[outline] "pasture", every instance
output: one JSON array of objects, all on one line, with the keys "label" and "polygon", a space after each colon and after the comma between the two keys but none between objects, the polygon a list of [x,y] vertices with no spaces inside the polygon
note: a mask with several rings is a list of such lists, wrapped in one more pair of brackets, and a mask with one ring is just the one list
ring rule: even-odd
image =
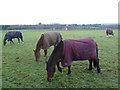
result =
[{"label": "pasture", "polygon": [[[101,69],[101,73],[99,75],[94,68],[92,71],[88,71],[88,61],[74,61],[71,66],[71,70],[72,70],[71,76],[67,76],[67,67],[65,68],[62,67],[63,73],[60,73],[56,67],[56,71],[55,74],[51,83],[47,81],[46,63],[45,63],[48,59],[53,49],[53,47],[51,47],[48,51],[48,56],[47,58],[43,56],[43,50],[41,50],[41,57],[39,61],[37,63],[35,60],[33,52],[33,49],[35,49],[36,44],[42,33],[48,32],[52,32],[53,31],[45,30],[20,30],[23,34],[24,44],[20,43],[19,45],[17,39],[13,39],[14,43],[15,44],[11,44],[7,42],[6,46],[2,46],[2,88],[118,88],[118,31],[114,29],[115,37],[106,37],[105,31],[103,30],[79,30],[63,31],[59,30],[55,32],[61,32],[63,39],[76,39],[84,37],[91,37],[97,42],[99,50],[100,65]],[[7,31],[1,31],[0,30],[0,34],[2,32],[2,37],[4,37],[4,36]]]}]

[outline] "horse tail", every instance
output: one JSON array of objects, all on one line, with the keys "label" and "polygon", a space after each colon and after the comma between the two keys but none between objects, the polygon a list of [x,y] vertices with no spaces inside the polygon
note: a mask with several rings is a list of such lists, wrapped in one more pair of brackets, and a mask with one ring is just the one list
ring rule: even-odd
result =
[{"label": "horse tail", "polygon": [[57,41],[55,46],[57,46],[59,42],[63,41],[61,40],[63,39],[61,34],[59,33],[57,37]]},{"label": "horse tail", "polygon": [[57,40],[57,44],[63,39],[61,34],[59,32]]},{"label": "horse tail", "polygon": [[[96,43],[96,56],[97,54],[96,59],[99,60],[98,55],[98,47]],[[96,66],[96,61],[93,61],[93,64],[96,69],[97,64]]]},{"label": "horse tail", "polygon": [[96,49],[97,59],[98,57],[98,45],[96,43]]}]

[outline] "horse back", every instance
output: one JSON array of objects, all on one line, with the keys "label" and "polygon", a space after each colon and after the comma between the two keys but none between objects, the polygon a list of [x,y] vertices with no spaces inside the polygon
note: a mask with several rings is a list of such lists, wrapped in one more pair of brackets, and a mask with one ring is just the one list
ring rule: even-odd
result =
[{"label": "horse back", "polygon": [[109,34],[113,35],[114,34],[112,29],[107,29],[106,32],[107,36]]},{"label": "horse back", "polygon": [[64,43],[64,45],[62,55],[62,66],[69,66],[70,65],[72,61],[81,60],[86,60],[90,59],[97,58],[98,54],[97,56],[98,52],[97,51],[98,47],[97,49],[97,44],[93,39],[89,38],[82,38],[80,39],[68,39],[63,41]]},{"label": "horse back", "polygon": [[7,32],[5,36],[5,37],[9,39],[14,38],[20,38],[22,35],[22,33],[18,31],[10,31],[12,32]]},{"label": "horse back", "polygon": [[60,33],[58,32],[50,32],[42,34],[44,35],[43,45],[43,49],[48,49],[50,46],[55,45],[62,40],[62,37]]}]

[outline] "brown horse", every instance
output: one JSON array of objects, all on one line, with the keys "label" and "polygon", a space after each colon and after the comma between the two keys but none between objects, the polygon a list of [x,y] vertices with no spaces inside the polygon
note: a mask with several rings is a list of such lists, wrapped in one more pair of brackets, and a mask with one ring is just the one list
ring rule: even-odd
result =
[{"label": "brown horse", "polygon": [[62,37],[60,33],[58,32],[50,32],[42,34],[40,38],[37,43],[36,48],[34,51],[34,53],[36,61],[38,61],[40,57],[40,49],[43,49],[44,51],[44,56],[47,56],[47,49],[51,48],[50,47],[50,46],[54,46],[55,47],[58,43],[59,42],[62,40]]},{"label": "brown horse", "polygon": [[68,75],[71,74],[71,65],[72,61],[83,60],[89,60],[89,66],[88,70],[92,70],[92,61],[94,65],[94,67],[97,67],[97,72],[100,73],[99,61],[98,54],[98,48],[96,43],[93,39],[89,38],[84,38],[80,39],[70,39],[59,42],[59,43],[53,51],[47,63],[46,64],[47,75],[47,79],[50,83],[51,82],[53,75],[54,77],[55,69],[56,64],[58,69],[62,74],[62,70],[60,66],[59,67],[59,63],[60,61],[63,67],[68,67]]}]

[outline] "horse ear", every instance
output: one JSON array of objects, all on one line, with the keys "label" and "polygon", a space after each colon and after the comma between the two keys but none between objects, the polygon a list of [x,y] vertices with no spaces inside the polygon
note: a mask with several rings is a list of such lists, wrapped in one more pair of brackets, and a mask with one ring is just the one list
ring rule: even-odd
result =
[{"label": "horse ear", "polygon": [[62,39],[60,42],[63,43]]},{"label": "horse ear", "polygon": [[44,37],[44,34],[41,34],[41,37]]}]

